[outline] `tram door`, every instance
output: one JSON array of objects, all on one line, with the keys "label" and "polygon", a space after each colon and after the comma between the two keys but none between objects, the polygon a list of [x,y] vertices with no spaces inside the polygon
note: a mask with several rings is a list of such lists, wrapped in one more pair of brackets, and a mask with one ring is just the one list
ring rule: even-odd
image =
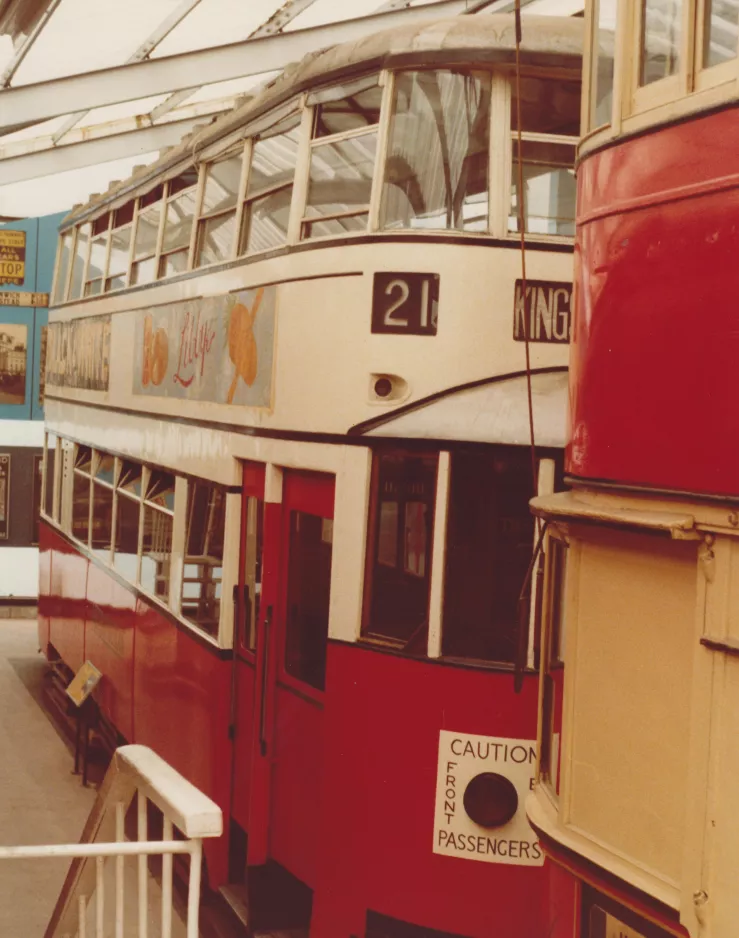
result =
[{"label": "tram door", "polygon": [[264,570],[265,520],[265,470],[263,465],[244,463],[243,478],[239,577],[234,632],[234,659],[232,713],[234,743],[231,815],[244,831],[248,831],[252,784],[253,751],[255,738],[257,665],[256,652]]},{"label": "tram door", "polygon": [[250,865],[275,860],[310,887],[315,881],[316,847],[320,840],[319,820],[321,797],[323,738],[323,705],[325,685],[333,532],[334,476],[288,470],[284,471],[281,504],[266,504],[264,567],[256,650],[255,711],[249,819],[248,861]]}]

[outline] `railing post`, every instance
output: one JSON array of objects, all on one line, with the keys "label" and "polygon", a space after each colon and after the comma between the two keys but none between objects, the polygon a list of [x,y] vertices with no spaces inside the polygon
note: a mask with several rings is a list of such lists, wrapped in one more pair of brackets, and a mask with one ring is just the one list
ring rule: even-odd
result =
[{"label": "railing post", "polygon": [[[115,938],[124,938],[124,856],[120,855],[115,857],[116,869],[115,925]],[[125,837],[124,826],[124,805],[120,802],[116,802],[115,809],[116,843],[122,843]]]},{"label": "railing post", "polygon": [[[172,918],[172,887],[173,855],[168,853],[163,855],[162,864],[162,938],[171,938]],[[171,821],[165,817],[163,824],[163,841],[171,840],[173,836],[173,826]]]},{"label": "railing post", "polygon": [[104,938],[104,859],[101,855],[96,858],[96,938]]},{"label": "railing post", "polygon": [[[138,859],[138,900],[139,938],[147,938],[148,930],[148,859],[146,855],[140,855]],[[138,795],[138,813],[137,836],[139,842],[147,840],[147,798],[140,789]]]},{"label": "railing post", "polygon": [[200,887],[202,863],[202,840],[194,839],[192,843],[188,892],[187,933],[187,938],[198,938]]}]

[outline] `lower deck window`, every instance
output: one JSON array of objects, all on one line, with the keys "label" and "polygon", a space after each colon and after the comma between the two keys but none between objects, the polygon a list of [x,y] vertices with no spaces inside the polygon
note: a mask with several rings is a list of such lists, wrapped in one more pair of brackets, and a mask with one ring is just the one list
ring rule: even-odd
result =
[{"label": "lower deck window", "polygon": [[331,525],[326,519],[300,511],[292,511],[290,518],[290,536],[287,599],[287,620],[285,648],[285,669],[288,674],[321,691],[325,686],[326,654],[328,631],[332,542]]},{"label": "lower deck window", "polygon": [[488,453],[457,453],[452,457],[447,540],[442,640],[442,653],[447,656],[511,663],[515,657],[519,594],[531,559],[534,531],[528,503],[533,493],[529,450]]},{"label": "lower deck window", "polygon": [[222,589],[226,496],[225,490],[205,482],[195,482],[190,485],[188,504],[186,551],[184,561],[181,606],[181,614],[213,636],[218,634]]},{"label": "lower deck window", "polygon": [[430,562],[434,505],[436,490],[437,456],[383,453],[376,456],[374,469],[376,500],[374,516],[371,520],[371,553],[368,563],[368,598],[363,632],[366,636],[382,639],[407,650],[425,649],[424,639],[427,634]]}]

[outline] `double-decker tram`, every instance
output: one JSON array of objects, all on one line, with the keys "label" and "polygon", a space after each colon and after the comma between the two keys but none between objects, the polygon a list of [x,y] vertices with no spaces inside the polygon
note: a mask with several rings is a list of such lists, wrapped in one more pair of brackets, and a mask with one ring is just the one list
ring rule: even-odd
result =
[{"label": "double-decker tram", "polygon": [[739,842],[735,792],[739,757],[739,601],[739,457],[734,366],[739,341],[733,304],[739,236],[739,122],[737,107],[739,13],[734,5],[684,0],[601,0],[586,7],[584,136],[579,147],[575,306],[571,355],[571,426],[565,465],[573,491],[537,498],[533,510],[548,522],[549,544],[545,583],[538,783],[526,809],[552,865],[552,884],[560,901],[545,933],[558,938],[667,938],[730,938],[737,934]]},{"label": "double-decker tram", "polygon": [[[544,858],[522,808],[534,771],[538,678],[531,666],[516,697],[512,679],[519,598],[535,545],[527,381],[531,383],[539,492],[552,491],[562,473],[574,227],[574,154],[579,125],[582,22],[527,18],[516,79],[513,18],[493,15],[434,21],[324,51],[292,67],[234,111],[72,213],[62,225],[49,338],[47,378],[47,505],[42,522],[40,636],[46,654],[71,673],[88,659],[104,674],[96,698],[103,716],[126,741],[148,744],[221,805],[228,819],[227,836],[205,848],[209,886],[250,900],[251,927],[298,927],[315,938],[442,936],[539,938],[547,916]],[[522,284],[519,219],[524,219],[528,279]],[[538,650],[532,630],[528,662]]]}]

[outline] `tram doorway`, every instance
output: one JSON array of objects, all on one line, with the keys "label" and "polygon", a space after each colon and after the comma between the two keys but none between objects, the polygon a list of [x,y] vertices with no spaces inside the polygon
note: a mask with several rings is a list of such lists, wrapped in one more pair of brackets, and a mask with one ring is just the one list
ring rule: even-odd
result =
[{"label": "tram doorway", "polygon": [[323,744],[323,705],[325,686],[333,531],[335,477],[326,474],[287,470],[282,473],[281,502],[268,483],[266,497],[264,475],[245,469],[240,579],[241,625],[235,647],[235,715],[233,817],[247,832],[247,865],[254,866],[274,860],[308,886],[314,886],[319,824]]}]

